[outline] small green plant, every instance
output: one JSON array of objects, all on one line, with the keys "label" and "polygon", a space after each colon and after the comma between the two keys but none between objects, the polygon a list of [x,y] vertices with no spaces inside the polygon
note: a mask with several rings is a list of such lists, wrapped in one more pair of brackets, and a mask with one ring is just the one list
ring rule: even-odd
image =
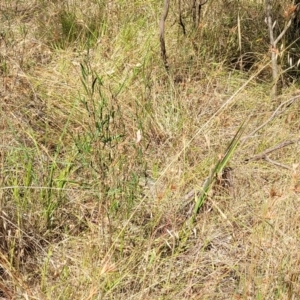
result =
[{"label": "small green plant", "polygon": [[[121,144],[126,144],[126,130],[121,109],[116,96],[121,92],[120,88],[114,95],[105,88],[104,81],[102,77],[92,70],[88,63],[81,64],[81,80],[84,91],[80,96],[80,101],[88,114],[87,127],[84,133],[75,137],[75,142],[78,152],[78,156],[83,166],[88,169],[92,170],[93,176],[97,177],[97,188],[99,191],[99,198],[110,211],[117,212],[125,203],[128,208],[132,207],[138,189],[138,175],[135,169],[131,169],[126,153]],[[139,150],[133,144],[131,150],[136,154],[136,161],[132,163],[139,169],[141,163]]]}]

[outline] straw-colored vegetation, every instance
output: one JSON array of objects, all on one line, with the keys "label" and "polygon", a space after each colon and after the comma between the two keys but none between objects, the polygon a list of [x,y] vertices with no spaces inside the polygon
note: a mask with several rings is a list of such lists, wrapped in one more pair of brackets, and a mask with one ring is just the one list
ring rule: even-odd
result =
[{"label": "straw-colored vegetation", "polygon": [[[0,299],[299,299],[300,295],[300,212],[299,208],[300,190],[300,92],[297,87],[297,74],[286,73],[281,78],[280,97],[271,100],[272,76],[267,26],[264,22],[264,6],[258,1],[210,1],[202,8],[200,24],[194,31],[188,5],[182,4],[182,16],[187,32],[185,37],[177,21],[177,6],[172,2],[166,25],[166,44],[170,69],[167,73],[160,56],[158,25],[163,5],[162,1],[85,0],[81,1],[2,0],[0,4],[0,115],[1,141],[0,160]],[[277,16],[282,16],[290,1],[278,1]],[[285,58],[290,45],[284,44],[278,58]],[[286,21],[282,17],[274,28],[280,27]],[[283,62],[281,72],[288,68]]]}]

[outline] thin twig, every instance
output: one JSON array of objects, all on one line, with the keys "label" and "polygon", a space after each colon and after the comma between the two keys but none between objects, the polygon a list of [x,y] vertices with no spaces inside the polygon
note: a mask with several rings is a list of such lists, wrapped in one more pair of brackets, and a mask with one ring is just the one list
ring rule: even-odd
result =
[{"label": "thin twig", "polygon": [[268,162],[272,163],[273,164],[282,168],[287,169],[293,171],[293,168],[290,167],[286,165],[280,163],[276,161],[272,160],[267,156],[265,156],[264,159],[265,160]]},{"label": "thin twig", "polygon": [[276,39],[274,42],[275,47],[276,45],[279,41],[280,41],[287,31],[291,25],[292,23],[292,19],[293,21],[296,17],[296,13],[294,12],[298,12],[299,6],[300,8],[300,3],[299,3],[295,5],[295,9],[291,16],[290,20],[289,21],[280,34]]},{"label": "thin twig", "polygon": [[266,121],[261,125],[253,131],[248,135],[242,139],[243,144],[248,138],[253,137],[253,135],[263,128],[264,127],[277,116],[281,114],[292,104],[297,100],[300,98],[300,94],[296,96],[295,96],[288,100],[280,104],[270,117],[269,117],[267,121]]},{"label": "thin twig", "polygon": [[248,158],[243,161],[247,162],[250,161],[254,161],[262,159],[265,159],[269,153],[273,152],[280,149],[292,144],[294,144],[300,141],[300,139],[299,139],[295,141],[285,141],[274,146],[266,150],[259,154],[252,157]]},{"label": "thin twig", "polygon": [[184,36],[185,34],[186,36],[186,31],[185,26],[182,19],[181,3],[181,0],[179,0],[178,4],[179,16],[179,23],[182,28]]},{"label": "thin twig", "polygon": [[272,98],[276,98],[277,94],[277,86],[278,72],[277,57],[276,50],[276,46],[273,29],[273,24],[271,12],[272,8],[272,0],[266,0],[266,19],[269,32],[270,43],[271,47],[271,52],[272,72],[272,77],[274,82],[272,87],[271,96]]},{"label": "thin twig", "polygon": [[161,54],[163,61],[165,67],[168,72],[169,67],[168,65],[167,58],[165,42],[165,37],[164,39],[165,31],[165,22],[167,18],[169,10],[169,8],[170,0],[165,0],[164,3],[164,9],[161,18],[159,26],[160,30],[160,38]]},{"label": "thin twig", "polygon": [[291,25],[292,21],[292,20],[291,18],[283,30],[280,34],[276,39],[274,42],[274,46],[276,47],[277,43],[280,41],[287,31]]}]

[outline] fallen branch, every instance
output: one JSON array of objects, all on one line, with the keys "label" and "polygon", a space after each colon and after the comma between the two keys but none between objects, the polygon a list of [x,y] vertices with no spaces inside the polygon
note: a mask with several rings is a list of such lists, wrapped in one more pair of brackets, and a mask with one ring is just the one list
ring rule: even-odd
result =
[{"label": "fallen branch", "polygon": [[290,167],[286,165],[280,163],[276,161],[272,160],[267,156],[265,156],[264,159],[265,160],[268,162],[273,164],[279,167],[293,171],[293,168]]},{"label": "fallen branch", "polygon": [[277,145],[266,150],[259,154],[252,157],[248,158],[244,160],[245,162],[254,161],[262,159],[266,159],[267,155],[270,153],[283,148],[289,145],[294,144],[300,141],[300,139],[299,139],[295,141],[285,141]]},{"label": "fallen branch", "polygon": [[267,121],[266,121],[261,125],[245,137],[241,139],[243,143],[249,138],[251,137],[265,126],[270,122],[276,117],[281,114],[297,100],[300,99],[300,94],[296,96],[295,96],[288,100],[280,104],[270,117],[269,117]]}]

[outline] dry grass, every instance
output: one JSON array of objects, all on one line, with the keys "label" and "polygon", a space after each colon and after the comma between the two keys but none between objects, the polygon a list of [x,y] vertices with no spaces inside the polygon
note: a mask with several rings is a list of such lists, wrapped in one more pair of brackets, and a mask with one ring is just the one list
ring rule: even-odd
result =
[{"label": "dry grass", "polygon": [[[157,29],[160,7],[153,1],[73,1],[5,1],[1,5],[0,57],[1,133],[0,170],[0,298],[5,299],[296,299],[300,298],[299,245],[299,210],[300,176],[299,157],[300,103],[297,97],[274,118],[270,118],[280,104],[299,94],[296,84],[285,87],[278,101],[271,101],[269,96],[268,47],[254,54],[260,58],[248,73],[228,69],[228,52],[221,56],[224,41],[210,48],[217,41],[218,23],[212,29],[211,40],[207,40],[207,30],[227,8],[208,6],[204,12],[203,25],[197,34],[183,38],[173,23],[175,10],[171,12],[166,39],[172,73],[167,75],[159,56]],[[189,221],[194,204],[206,178],[233,138],[242,122],[249,118],[247,128],[229,163],[228,178],[219,178],[203,204],[193,224]],[[227,20],[224,36],[233,48],[238,39],[235,27]],[[250,159],[285,141],[293,141],[288,146],[278,149],[259,159]],[[256,71],[264,65],[263,76]],[[255,133],[256,128],[268,121],[265,126]],[[250,51],[259,51],[256,43]]]}]

